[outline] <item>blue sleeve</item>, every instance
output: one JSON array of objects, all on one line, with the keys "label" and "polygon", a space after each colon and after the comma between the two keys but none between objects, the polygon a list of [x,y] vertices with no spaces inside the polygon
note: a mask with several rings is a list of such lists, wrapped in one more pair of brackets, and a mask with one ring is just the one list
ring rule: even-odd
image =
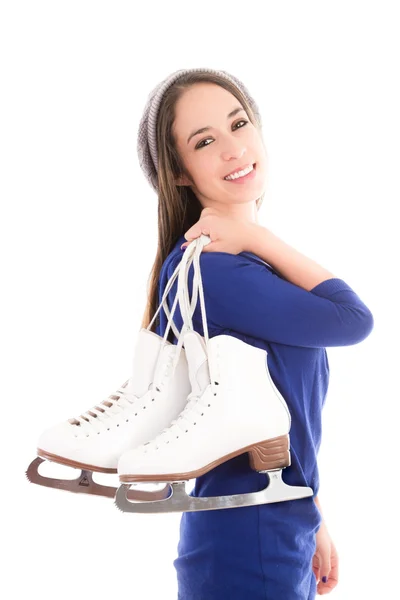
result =
[{"label": "blue sleeve", "polygon": [[[279,276],[264,265],[253,261],[243,256],[222,252],[203,252],[200,256],[200,265],[207,318],[207,326],[211,329],[230,329],[242,334],[285,345],[315,348],[353,345],[363,341],[371,332],[374,326],[373,314],[346,282],[337,278],[331,278],[320,283],[309,291],[295,285]],[[195,330],[204,335],[199,298],[192,322]],[[182,258],[180,254],[169,264],[169,278]],[[189,293],[191,298],[193,282],[193,265],[191,265],[188,278]],[[176,309],[181,323],[179,304]]]}]

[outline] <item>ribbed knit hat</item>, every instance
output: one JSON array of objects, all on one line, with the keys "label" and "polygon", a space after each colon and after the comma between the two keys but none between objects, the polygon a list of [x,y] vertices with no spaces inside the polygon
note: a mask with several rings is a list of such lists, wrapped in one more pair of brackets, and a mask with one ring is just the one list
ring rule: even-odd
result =
[{"label": "ribbed knit hat", "polygon": [[157,194],[158,192],[158,151],[156,141],[156,133],[157,117],[164,93],[174,82],[187,73],[197,72],[200,71],[219,75],[234,84],[239,88],[246,98],[250,105],[261,127],[261,118],[257,104],[250,95],[247,89],[242,82],[232,75],[224,71],[212,69],[200,68],[178,70],[171,74],[157,85],[150,93],[139,125],[137,147],[138,156],[140,165],[147,179]]}]

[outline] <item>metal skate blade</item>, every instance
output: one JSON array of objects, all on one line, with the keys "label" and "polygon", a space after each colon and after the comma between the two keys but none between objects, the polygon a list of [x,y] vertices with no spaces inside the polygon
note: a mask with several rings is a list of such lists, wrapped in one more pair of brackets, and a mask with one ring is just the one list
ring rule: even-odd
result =
[{"label": "metal skate blade", "polygon": [[114,503],[122,512],[151,513],[185,512],[205,510],[213,510],[229,508],[236,508],[299,499],[313,495],[313,490],[309,487],[287,485],[282,479],[282,470],[274,471],[261,471],[269,476],[269,485],[261,491],[251,493],[211,497],[192,497],[185,492],[185,482],[170,482],[171,493],[162,500],[147,502],[131,502],[128,497],[130,484],[121,484],[117,491]]},{"label": "metal skate blade", "polygon": [[[32,483],[47,487],[69,491],[75,493],[82,493],[105,497],[114,498],[117,490],[116,487],[100,484],[94,481],[92,472],[87,470],[82,469],[80,475],[74,479],[62,479],[44,476],[40,474],[38,470],[41,463],[45,462],[45,458],[37,457],[31,463],[25,473],[28,480]],[[162,489],[152,492],[148,492],[134,489],[129,491],[128,499],[135,501],[153,501],[162,500],[165,496],[169,489],[169,484]]]}]

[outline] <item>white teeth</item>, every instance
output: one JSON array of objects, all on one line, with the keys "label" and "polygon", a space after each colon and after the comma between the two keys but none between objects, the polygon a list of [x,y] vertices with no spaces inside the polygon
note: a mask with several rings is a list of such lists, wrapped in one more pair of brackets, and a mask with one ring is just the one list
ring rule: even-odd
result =
[{"label": "white teeth", "polygon": [[236,173],[232,175],[227,176],[224,178],[225,180],[236,179],[240,177],[242,177],[246,175],[253,170],[253,165],[252,165],[247,168]]}]

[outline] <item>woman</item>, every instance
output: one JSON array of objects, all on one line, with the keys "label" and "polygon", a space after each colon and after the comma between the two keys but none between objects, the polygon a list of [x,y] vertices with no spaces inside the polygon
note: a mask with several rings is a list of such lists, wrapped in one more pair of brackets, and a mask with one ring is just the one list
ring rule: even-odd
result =
[{"label": "woman", "polygon": [[[318,501],[319,478],[316,458],[321,439],[321,412],[328,388],[329,368],[325,347],[356,344],[367,338],[373,327],[372,313],[346,283],[278,238],[257,221],[266,186],[267,156],[261,132],[261,119],[256,104],[243,84],[229,73],[207,69],[189,69],[175,72],[159,84],[151,93],[140,124],[138,148],[140,163],[150,183],[158,195],[158,249],[150,280],[149,301],[141,327],[147,327],[158,306],[167,282],[181,259],[183,247],[203,233],[212,238],[199,258],[206,302],[209,336],[228,334],[266,350],[271,377],[288,404],[292,419],[290,434],[291,465],[282,472],[287,484],[313,487],[314,497],[249,507],[182,513],[178,556],[174,562],[178,579],[178,600],[309,600],[329,591],[338,583],[338,558],[321,513]],[[250,468],[247,453],[222,464],[197,479],[191,495],[215,496],[259,491],[267,485],[268,477]],[[193,317],[194,330],[203,335],[201,312],[198,305]],[[154,330],[162,336],[167,325],[163,312]],[[178,307],[173,318],[179,330],[183,325]],[[171,308],[177,289],[177,281],[168,295]],[[194,273],[191,266],[188,285],[191,294]],[[169,339],[176,344],[172,329]],[[234,178],[226,176],[239,171]]]}]

